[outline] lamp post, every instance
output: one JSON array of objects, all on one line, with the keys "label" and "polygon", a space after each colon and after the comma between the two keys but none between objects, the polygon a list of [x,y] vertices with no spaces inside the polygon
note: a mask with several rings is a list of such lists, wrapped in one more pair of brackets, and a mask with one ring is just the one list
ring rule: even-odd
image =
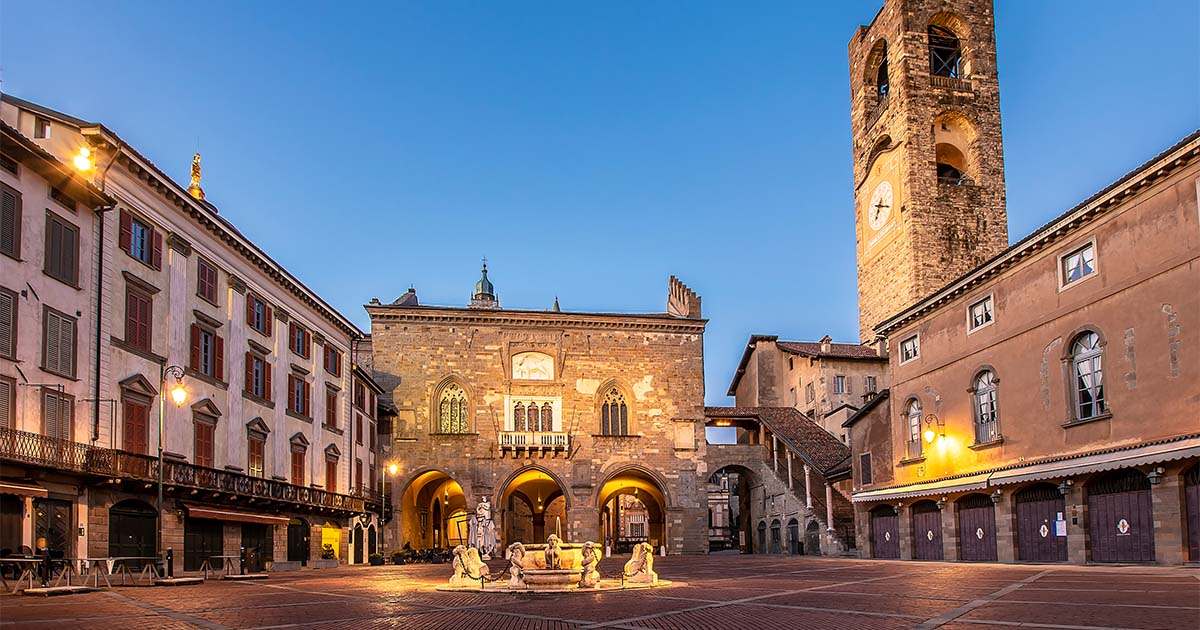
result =
[{"label": "lamp post", "polygon": [[160,554],[163,547],[163,494],[164,472],[164,450],[163,445],[165,426],[165,417],[167,390],[167,376],[173,376],[174,382],[170,390],[171,400],[176,407],[180,407],[187,401],[187,391],[182,382],[184,371],[182,367],[176,365],[168,366],[163,365],[160,369],[159,401],[160,405],[158,423],[157,456],[158,461],[157,482],[157,491],[158,545]]}]

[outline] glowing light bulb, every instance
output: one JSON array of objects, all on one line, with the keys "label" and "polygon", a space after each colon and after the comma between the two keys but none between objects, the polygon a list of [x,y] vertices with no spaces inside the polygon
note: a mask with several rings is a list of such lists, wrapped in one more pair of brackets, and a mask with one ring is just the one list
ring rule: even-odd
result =
[{"label": "glowing light bulb", "polygon": [[93,166],[93,162],[90,149],[85,146],[80,148],[77,154],[72,159],[74,167],[80,171],[87,171],[91,170]]},{"label": "glowing light bulb", "polygon": [[398,464],[394,463],[390,463],[387,468],[387,472],[391,475],[396,475],[399,469]]},{"label": "glowing light bulb", "polygon": [[187,401],[187,392],[182,383],[177,382],[171,389],[169,393],[174,404],[178,407],[182,406]]},{"label": "glowing light bulb", "polygon": [[935,440],[936,435],[935,431],[931,428],[925,430],[924,434],[924,438],[927,443],[931,443]]}]

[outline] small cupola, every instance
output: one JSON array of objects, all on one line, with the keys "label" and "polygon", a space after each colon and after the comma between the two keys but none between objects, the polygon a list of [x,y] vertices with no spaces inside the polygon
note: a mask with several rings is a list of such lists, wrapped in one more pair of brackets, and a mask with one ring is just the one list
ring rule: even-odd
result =
[{"label": "small cupola", "polygon": [[488,277],[488,271],[486,259],[484,259],[481,271],[481,276],[475,285],[470,305],[471,308],[492,309],[498,309],[500,305],[495,292],[494,286]]}]

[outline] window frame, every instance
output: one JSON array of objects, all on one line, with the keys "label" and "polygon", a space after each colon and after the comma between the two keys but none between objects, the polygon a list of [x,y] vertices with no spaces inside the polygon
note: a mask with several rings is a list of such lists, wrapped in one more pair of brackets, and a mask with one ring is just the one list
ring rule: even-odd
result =
[{"label": "window frame", "polygon": [[849,385],[848,376],[839,374],[834,376],[833,391],[836,394],[844,395],[849,394]]},{"label": "window frame", "polygon": [[[909,397],[904,407],[904,416],[906,455],[905,459],[916,459],[924,456],[924,448],[922,430],[923,412],[923,405],[918,397]],[[911,446],[914,442],[917,446],[915,448]],[[915,438],[913,433],[915,428]]]},{"label": "window frame", "polygon": [[[43,436],[69,441],[73,441],[74,427],[74,407],[75,401],[74,396],[55,387],[44,386],[40,387],[41,412],[41,422],[40,431]],[[47,408],[49,399],[54,399],[54,404],[59,406],[57,412],[61,413],[65,406],[69,416],[65,422],[59,422],[66,425],[66,436],[50,434],[47,429]]]},{"label": "window frame", "polygon": [[[267,450],[266,446],[267,436],[256,431],[248,429],[246,439],[247,448],[246,471],[248,476],[259,478],[266,478],[266,458]],[[257,459],[258,468],[255,467],[255,444],[258,448]]]},{"label": "window frame", "polygon": [[0,358],[16,361],[17,357],[20,301],[18,293],[3,286],[0,286],[0,295],[7,299],[11,300],[10,319],[7,330],[1,332],[8,335],[9,347],[8,352],[4,352],[0,347]]},{"label": "window frame", "polygon": [[878,393],[878,386],[877,377],[873,375],[866,375],[864,378],[864,393],[869,394],[873,394]]},{"label": "window frame", "polygon": [[[972,379],[970,392],[972,399],[974,442],[977,445],[991,444],[1002,440],[1002,434],[1000,429],[999,400],[999,380],[994,369],[988,365],[976,371]],[[991,416],[990,421],[984,421],[983,403],[980,398],[981,394],[990,394]],[[980,431],[986,423],[991,425],[991,437],[987,439],[980,439]],[[991,374],[991,380],[988,387],[982,388],[978,385],[985,374]]]},{"label": "window frame", "polygon": [[[967,78],[964,76],[965,49],[962,38],[950,28],[936,24],[930,24],[927,28],[927,45],[929,56],[929,75],[963,80]],[[934,51],[952,51],[956,53],[956,58],[951,61],[948,57],[944,59]],[[940,43],[935,45],[934,39],[936,37],[940,40],[954,40],[955,45],[952,49],[949,45]],[[948,73],[944,74],[939,71],[947,67]],[[939,63],[935,70],[935,60]],[[934,29],[940,32],[935,34]]]},{"label": "window frame", "polygon": [[[43,251],[43,274],[76,289],[80,288],[79,283],[80,274],[81,232],[79,227],[47,208],[44,238],[45,242],[45,247]],[[57,256],[53,256],[52,224],[57,224],[64,233],[72,234],[73,244],[69,269],[67,263],[63,259],[63,255],[66,250],[60,247]],[[58,275],[58,271],[63,271],[67,276]],[[60,265],[64,269],[57,269]]]},{"label": "window frame", "polygon": [[338,409],[339,405],[338,400],[340,391],[335,388],[327,385],[325,395],[325,417],[323,423],[323,427],[334,430],[338,430]]},{"label": "window frame", "polygon": [[[42,355],[41,368],[46,372],[74,380],[76,378],[78,362],[78,319],[49,306],[43,306],[41,354]],[[72,330],[70,355],[71,363],[69,372],[61,371],[50,365],[49,354],[50,320],[51,316],[69,322]],[[59,338],[61,354],[61,337]],[[61,336],[61,329],[58,330]]]},{"label": "window frame", "polygon": [[306,327],[293,320],[289,322],[288,335],[288,346],[290,351],[299,356],[305,359],[310,359],[312,351],[312,334]]},{"label": "window frame", "polygon": [[[273,401],[271,389],[268,384],[272,379],[267,375],[272,371],[272,366],[265,355],[252,349],[246,351],[245,360],[251,363],[248,370],[253,377],[244,384],[243,392],[254,399],[265,401],[269,403]],[[255,369],[261,363],[261,375],[256,375]],[[262,390],[261,394],[256,391],[260,386]]]},{"label": "window frame", "polygon": [[[897,349],[900,360],[898,365],[904,365],[920,359],[921,355],[921,346],[920,333],[918,332],[903,338],[898,342]],[[910,341],[914,342],[914,352],[912,356],[905,358],[904,346]]]},{"label": "window frame", "polygon": [[[129,249],[125,252],[133,259],[148,266],[153,267],[153,245],[155,229],[146,221],[131,213],[130,218],[130,236]],[[143,235],[144,241],[138,238],[139,232]],[[143,253],[145,257],[140,256],[139,252]]]},{"label": "window frame", "polygon": [[[125,318],[124,344],[148,353],[153,353],[153,296],[151,292],[131,282],[126,282]],[[132,321],[130,316],[131,304],[135,300],[145,301],[147,316],[145,322],[135,321],[141,319],[140,314]],[[145,330],[140,332],[137,328],[143,326]],[[131,326],[136,327],[131,333]],[[139,335],[144,334],[144,339]]]},{"label": "window frame", "polygon": [[[326,372],[336,377],[341,377],[342,367],[341,356],[341,352],[333,347],[328,340],[323,347],[323,366]],[[330,358],[333,357],[333,369],[330,369]]]},{"label": "window frame", "polygon": [[872,454],[869,450],[859,454],[859,471],[860,487],[873,484],[873,475]]},{"label": "window frame", "polygon": [[[256,293],[247,291],[246,295],[247,307],[247,327],[268,338],[273,337],[273,307],[262,297]],[[261,318],[261,322],[255,321]]]},{"label": "window frame", "polygon": [[[465,387],[456,380],[445,384],[437,390],[430,416],[433,422],[433,434],[472,434],[471,396]],[[454,406],[457,406],[459,424],[455,427],[450,424],[454,419]],[[448,405],[446,423],[443,423],[443,417],[442,408],[444,403]],[[448,393],[456,390],[461,393],[452,400],[448,400]]]},{"label": "window frame", "polygon": [[[0,254],[3,254],[17,261],[21,261],[22,230],[23,220],[23,196],[21,191],[7,184],[0,182],[0,196],[6,192],[12,195],[14,199],[12,223],[12,250],[10,251],[0,248]],[[1,225],[0,229],[4,229]]]},{"label": "window frame", "polygon": [[[1058,283],[1058,291],[1061,292],[1077,286],[1089,279],[1098,276],[1100,272],[1098,248],[1096,238],[1092,237],[1087,240],[1072,247],[1057,256],[1056,272]],[[1068,281],[1065,263],[1068,258],[1091,248],[1092,256],[1092,271],[1074,280]]]},{"label": "window frame", "polygon": [[[122,434],[121,438],[122,450],[140,454],[149,454],[150,434],[151,398],[126,390],[121,395],[122,415]],[[133,448],[130,442],[130,433],[128,429],[130,424],[130,412],[134,410],[139,407],[144,415],[143,440],[140,450]]]},{"label": "window frame", "polygon": [[[996,318],[994,294],[988,293],[968,303],[966,310],[967,335],[988,327],[995,323]],[[986,322],[976,325],[973,310],[977,306],[986,304],[986,312],[990,318]]]},{"label": "window frame", "polygon": [[42,116],[38,116],[34,115],[34,125],[33,127],[34,139],[50,139],[52,135],[52,124],[50,120]]},{"label": "window frame", "polygon": [[306,478],[306,468],[307,448],[292,443],[290,451],[290,483],[297,486],[304,486]]},{"label": "window frame", "polygon": [[4,427],[12,429],[16,429],[16,409],[18,405],[17,398],[17,384],[15,378],[0,375],[0,387],[6,388],[8,393],[8,413],[0,417],[0,427]]},{"label": "window frame", "polygon": [[311,390],[311,383],[306,379],[304,374],[293,369],[288,374],[288,397],[286,411],[291,415],[300,417],[311,421],[312,417]]},{"label": "window frame", "polygon": [[[1069,401],[1071,406],[1068,424],[1083,423],[1105,418],[1111,416],[1111,410],[1105,390],[1104,375],[1104,360],[1106,341],[1098,331],[1091,329],[1085,329],[1072,336],[1068,351],[1068,383]],[[1089,374],[1094,376],[1097,371],[1099,375],[1097,387],[1098,396],[1094,396],[1091,405],[1097,411],[1091,415],[1085,416],[1081,413],[1082,402],[1080,394],[1078,365],[1087,361],[1095,370]],[[1095,347],[1078,354],[1074,348],[1088,335],[1096,337]]]},{"label": "window frame", "polygon": [[[197,283],[196,296],[214,306],[219,306],[219,271],[216,265],[210,262],[202,256],[197,256]],[[211,272],[211,283],[205,282],[205,269]],[[211,286],[211,297],[205,293],[206,286]]]},{"label": "window frame", "polygon": [[[193,413],[193,463],[198,466],[215,468],[215,455],[216,437],[215,432],[216,418],[203,414]],[[201,455],[201,444],[205,443],[201,438],[202,434],[207,436],[207,449],[203,462]]]}]

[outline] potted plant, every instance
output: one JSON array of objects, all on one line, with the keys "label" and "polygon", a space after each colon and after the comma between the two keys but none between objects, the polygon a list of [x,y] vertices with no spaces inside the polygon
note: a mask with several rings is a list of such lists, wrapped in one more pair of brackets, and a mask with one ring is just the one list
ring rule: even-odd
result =
[{"label": "potted plant", "polygon": [[379,553],[374,553],[370,555],[368,559],[371,566],[382,566],[384,563],[384,558],[383,554]]}]

